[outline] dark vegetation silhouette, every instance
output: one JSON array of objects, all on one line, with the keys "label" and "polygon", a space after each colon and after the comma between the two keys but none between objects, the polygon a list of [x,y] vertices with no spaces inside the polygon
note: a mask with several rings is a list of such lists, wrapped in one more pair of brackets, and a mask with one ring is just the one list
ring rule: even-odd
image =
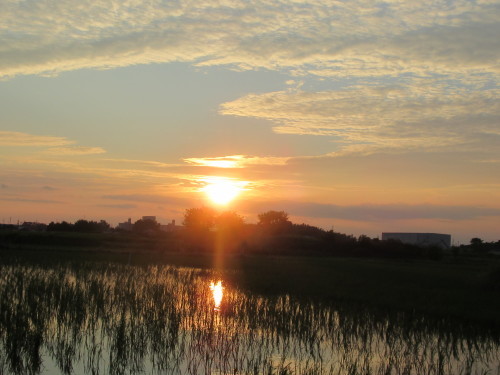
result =
[{"label": "dark vegetation silhouette", "polygon": [[162,251],[176,251],[194,253],[209,253],[215,251],[238,255],[247,254],[275,255],[328,256],[390,258],[421,258],[439,261],[447,254],[456,257],[465,255],[470,256],[491,256],[500,250],[500,242],[486,242],[479,238],[472,238],[470,244],[444,249],[437,247],[423,247],[403,243],[397,240],[382,240],[364,235],[357,237],[320,228],[311,225],[292,223],[285,211],[270,210],[259,214],[255,224],[246,223],[243,217],[234,211],[219,212],[210,207],[186,208],[182,227],[174,231],[164,232],[155,220],[141,219],[132,224],[130,232],[113,228],[105,221],[79,220],[74,223],[62,222],[52,222],[46,226],[45,232],[20,233],[11,226],[0,226],[0,248],[11,248],[18,245],[65,246],[96,246],[100,248],[116,248]]},{"label": "dark vegetation silhouette", "polygon": [[101,233],[105,232],[110,231],[111,227],[107,222],[103,220],[98,221],[89,221],[81,219],[72,224],[65,221],[58,223],[52,222],[47,226],[46,230],[49,232],[68,232],[91,233]]},{"label": "dark vegetation silhouette", "polygon": [[155,221],[156,220],[146,219],[139,219],[133,224],[132,228],[132,232],[140,234],[146,234],[148,235],[155,234],[159,233],[160,229],[160,224]]}]

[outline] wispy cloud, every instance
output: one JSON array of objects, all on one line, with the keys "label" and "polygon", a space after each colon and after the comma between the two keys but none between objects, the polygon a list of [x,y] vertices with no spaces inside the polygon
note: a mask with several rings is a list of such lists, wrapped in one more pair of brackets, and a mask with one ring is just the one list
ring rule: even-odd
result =
[{"label": "wispy cloud", "polygon": [[452,2],[442,0],[412,2],[359,0],[323,3],[312,0],[289,2],[263,1],[251,4],[242,0],[220,3],[201,0],[187,4],[182,2],[136,1],[132,3],[115,2],[111,5],[101,0],[78,4],[78,12],[74,11],[76,2],[72,0],[43,0],[27,8],[23,2],[9,2],[3,6],[0,21],[3,27],[0,33],[2,61],[0,67],[3,76],[13,76],[19,74],[48,74],[87,67],[102,68],[154,62],[189,61],[199,65],[230,65],[245,69],[264,67],[270,69],[289,69],[296,73],[320,72],[327,76],[391,75],[412,72],[420,73],[441,70],[452,72],[479,70],[485,72],[498,71],[499,45],[499,2],[457,0]]},{"label": "wispy cloud", "polygon": [[157,161],[149,160],[128,159],[120,158],[121,159],[113,158],[107,158],[102,160],[106,162],[111,162],[121,164],[134,165],[140,165],[159,168],[166,168],[181,167],[185,165],[181,163],[176,164],[172,163],[166,163]]},{"label": "wispy cloud", "polygon": [[479,160],[476,162],[481,163],[487,163],[496,164],[500,164],[500,159],[488,159],[484,160]]},{"label": "wispy cloud", "polygon": [[250,165],[284,165],[291,158],[287,157],[275,157],[269,156],[265,157],[241,155],[234,155],[230,156],[213,157],[195,158],[188,158],[184,159],[185,162],[196,166],[203,166],[221,168],[243,168]]},{"label": "wispy cloud", "polygon": [[141,202],[159,204],[184,205],[191,203],[191,201],[186,199],[175,197],[168,196],[157,194],[112,194],[110,195],[103,195],[102,198],[111,200],[116,201],[122,201]]},{"label": "wispy cloud", "polygon": [[98,207],[108,208],[115,209],[124,209],[124,210],[128,209],[132,209],[137,208],[137,206],[133,204],[99,204]]},{"label": "wispy cloud", "polygon": [[48,136],[42,135],[37,135],[19,132],[9,131],[0,131],[0,146],[19,147],[23,147],[25,148],[34,147],[43,149],[42,154],[61,156],[76,155],[82,155],[101,154],[106,152],[103,148],[99,147],[73,146],[76,142],[65,137]]},{"label": "wispy cloud", "polygon": [[5,146],[17,146],[46,147],[63,146],[68,145],[76,143],[64,137],[47,136],[39,135],[34,135],[25,133],[10,131],[0,131],[0,145]]},{"label": "wispy cloud", "polygon": [[[413,149],[460,146],[481,147],[485,141],[483,134],[498,134],[500,93],[498,89],[500,66],[500,4],[496,1],[441,0],[412,2],[359,0],[322,3],[315,0],[284,2],[265,0],[251,4],[243,0],[218,3],[202,0],[190,2],[135,1],[131,3],[96,1],[76,4],[75,0],[43,0],[27,8],[23,2],[7,2],[0,15],[0,55],[0,77],[6,78],[24,74],[56,74],[63,71],[85,68],[103,69],[127,65],[182,61],[198,66],[226,66],[233,69],[268,69],[289,74],[288,84],[301,82],[294,90],[247,95],[221,105],[220,114],[260,118],[273,121],[275,132],[289,134],[310,134],[332,136],[343,146],[341,152],[372,152],[382,149]],[[27,136],[9,132],[0,136],[0,144],[36,144],[61,148],[60,153],[97,153],[103,150],[95,147],[74,149],[63,147],[73,143],[64,138]],[[282,163],[280,159],[229,158],[187,158],[186,162],[199,166],[234,167],[263,163]],[[329,91],[314,92],[317,82],[328,82]]]},{"label": "wispy cloud", "polygon": [[11,197],[6,198],[0,197],[0,200],[4,201],[19,202],[29,203],[56,204],[62,204],[66,202],[53,200],[35,199],[15,198],[9,198]]},{"label": "wispy cloud", "polygon": [[273,121],[275,132],[287,134],[306,134],[331,136],[343,146],[343,151],[358,152],[365,150],[398,149],[405,150],[446,148],[452,145],[478,143],[482,142],[481,135],[490,134],[498,129],[500,118],[500,91],[496,89],[487,89],[480,91],[473,91],[466,87],[458,88],[451,88],[434,80],[430,81],[413,79],[411,85],[400,85],[369,87],[354,87],[337,91],[309,92],[298,90],[274,92],[261,94],[250,94],[236,100],[221,105],[220,113],[226,115],[254,117]]},{"label": "wispy cloud", "polygon": [[45,151],[45,153],[53,155],[65,156],[74,155],[85,155],[102,154],[107,152],[101,147],[87,147],[81,146],[79,147],[64,147],[50,148]]},{"label": "wispy cloud", "polygon": [[272,203],[268,202],[242,202],[242,207],[251,208],[254,210],[261,211],[274,207],[284,209],[292,215],[315,218],[327,218],[366,222],[392,220],[413,220],[432,219],[457,221],[470,220],[485,217],[500,217],[500,208],[465,206],[441,205],[422,204],[418,205],[398,204],[382,204],[378,205],[370,204],[342,206],[340,205],[316,203],[309,202],[273,201]]}]

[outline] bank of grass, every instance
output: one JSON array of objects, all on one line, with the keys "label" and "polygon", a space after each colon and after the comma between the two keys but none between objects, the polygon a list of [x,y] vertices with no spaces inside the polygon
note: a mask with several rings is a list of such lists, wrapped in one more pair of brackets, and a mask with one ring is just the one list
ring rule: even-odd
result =
[{"label": "bank of grass", "polygon": [[140,252],[145,253],[152,252],[156,252],[168,250],[172,251],[178,246],[176,237],[170,236],[145,236],[124,232],[96,233],[62,232],[34,232],[12,231],[0,231],[0,249],[16,251],[31,251],[82,252],[92,253],[97,252],[107,253],[118,252]]},{"label": "bank of grass", "polygon": [[490,322],[500,327],[500,292],[491,286],[490,276],[500,266],[497,261],[487,260],[469,260],[464,261],[448,260],[437,262],[419,260],[403,261],[355,258],[316,258],[276,258],[247,260],[243,265],[240,272],[235,273],[235,284],[264,293],[276,293],[287,291],[301,297],[308,297],[340,303],[345,302],[391,310],[430,314],[436,317],[449,317],[474,321]]},{"label": "bank of grass", "polygon": [[434,317],[449,317],[474,322],[486,323],[500,328],[500,293],[498,289],[500,261],[492,258],[477,259],[471,258],[446,258],[438,262],[425,260],[393,260],[360,258],[227,255],[216,259],[213,255],[158,251],[136,251],[136,246],[130,243],[125,247],[97,251],[91,247],[69,248],[63,246],[48,248],[43,246],[31,247],[27,245],[20,248],[0,250],[1,262],[32,262],[50,264],[54,262],[115,262],[138,265],[155,264],[169,264],[181,267],[191,267],[213,269],[216,262],[220,274],[227,285],[267,295],[287,293],[302,298],[310,298],[330,303],[344,303],[393,311],[410,311],[419,314],[428,314]]}]

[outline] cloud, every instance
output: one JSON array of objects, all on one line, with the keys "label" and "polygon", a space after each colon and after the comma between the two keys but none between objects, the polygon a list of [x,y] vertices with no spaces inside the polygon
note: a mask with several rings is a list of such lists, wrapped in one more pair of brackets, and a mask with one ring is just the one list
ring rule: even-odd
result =
[{"label": "cloud", "polygon": [[72,155],[80,155],[101,154],[106,152],[102,147],[68,146],[77,143],[64,137],[36,135],[26,133],[9,131],[0,131],[0,146],[21,147],[40,147],[46,149],[42,152],[45,154],[65,156]]},{"label": "cloud", "polygon": [[500,208],[468,206],[445,206],[426,204],[415,205],[397,204],[376,205],[372,204],[343,206],[332,204],[325,204],[306,202],[299,202],[284,201],[271,203],[265,202],[258,203],[254,202],[242,202],[242,206],[247,207],[261,211],[272,209],[281,209],[286,211],[292,215],[316,218],[330,218],[334,219],[366,222],[400,220],[411,220],[432,219],[458,221],[470,220],[485,217],[500,217]]},{"label": "cloud", "polygon": [[67,156],[74,155],[84,155],[101,154],[107,152],[103,148],[99,147],[88,147],[81,146],[77,147],[64,147],[50,148],[45,151],[45,153],[53,155]]},{"label": "cloud", "polygon": [[255,156],[237,155],[230,156],[215,157],[195,158],[189,158],[183,159],[186,163],[198,166],[222,168],[243,168],[250,165],[284,165],[291,158],[287,157],[270,157],[272,156],[264,157]]},{"label": "cloud", "polygon": [[28,134],[19,132],[7,131],[0,131],[0,146],[21,146],[42,147],[46,147],[63,146],[75,143],[75,142],[63,137],[45,136]]},{"label": "cloud", "polygon": [[348,2],[319,2],[315,0],[284,2],[265,0],[255,3],[240,0],[217,2],[198,0],[188,4],[183,2],[142,1],[109,3],[101,0],[82,3],[75,0],[42,0],[28,7],[22,2],[12,1],[3,6],[0,21],[1,56],[0,71],[5,78],[21,74],[56,74],[63,71],[85,68],[104,68],[161,62],[186,61],[201,66],[227,65],[244,69],[262,68],[288,70],[297,74],[316,74],[341,77],[403,74],[409,72],[459,72],[470,71],[497,72],[500,53],[498,42],[500,5],[496,2],[447,1],[443,0],[417,2],[355,0]]},{"label": "cloud", "polygon": [[65,203],[65,202],[53,200],[33,199],[15,198],[1,198],[0,196],[0,200],[5,201],[17,202],[32,203],[52,204],[61,204]]},{"label": "cloud", "polygon": [[177,198],[169,196],[160,195],[152,194],[114,194],[112,195],[103,195],[102,198],[105,199],[125,201],[139,202],[146,203],[164,204],[179,205],[184,205],[190,202],[189,200],[181,198]]},{"label": "cloud", "polygon": [[101,204],[96,206],[98,206],[99,207],[117,209],[132,209],[137,208],[137,206],[133,204]]},{"label": "cloud", "polygon": [[486,160],[479,160],[476,162],[481,163],[496,164],[500,164],[500,159],[488,159]]},{"label": "cloud", "polygon": [[58,190],[58,189],[51,186],[46,186],[48,185],[42,187],[43,190],[51,191],[55,191]]},{"label": "cloud", "polygon": [[143,165],[152,167],[161,168],[166,168],[179,167],[184,165],[182,164],[176,164],[166,163],[155,161],[146,160],[128,159],[119,159],[107,158],[102,160],[117,163],[130,165],[133,164]]},{"label": "cloud", "polygon": [[226,115],[252,117],[269,120],[273,123],[275,132],[285,134],[295,134],[324,135],[333,137],[343,146],[343,152],[361,152],[365,150],[398,149],[410,150],[426,148],[440,149],[459,144],[482,143],[482,135],[496,133],[500,119],[500,91],[496,89],[485,89],[481,91],[474,91],[467,87],[451,88],[434,80],[430,81],[413,79],[411,84],[404,85],[352,87],[334,91],[312,92],[298,90],[273,92],[261,94],[250,94],[230,102],[223,103],[220,108],[220,113]]},{"label": "cloud", "polygon": [[[64,71],[86,68],[105,69],[129,65],[183,61],[199,67],[225,66],[231,69],[274,70],[287,74],[289,90],[260,94],[250,94],[221,105],[220,114],[266,119],[273,122],[275,132],[283,134],[309,134],[331,136],[342,146],[340,153],[367,153],[389,149],[396,150],[453,147],[481,147],[487,132],[498,132],[500,94],[498,89],[500,66],[500,4],[495,1],[444,0],[411,2],[359,0],[323,3],[315,0],[299,0],[292,2],[261,1],[251,4],[243,0],[216,2],[200,0],[192,2],[135,1],[131,3],[95,1],[82,3],[75,0],[41,0],[29,7],[22,2],[7,2],[0,15],[0,55],[0,79],[26,74],[52,75]],[[55,137],[14,140],[11,132],[0,136],[0,142],[35,145],[37,141],[52,147],[60,147],[59,154],[87,154],[105,152],[96,147],[73,149],[62,147],[74,142]],[[187,162],[197,166],[238,166],[284,162],[278,159],[256,160],[246,156],[237,162],[228,158],[187,158]],[[314,88],[320,84],[329,88],[320,92]]]}]

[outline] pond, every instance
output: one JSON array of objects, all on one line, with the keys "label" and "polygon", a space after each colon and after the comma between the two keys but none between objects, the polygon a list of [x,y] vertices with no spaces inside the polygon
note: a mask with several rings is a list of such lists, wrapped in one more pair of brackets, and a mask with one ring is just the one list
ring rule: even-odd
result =
[{"label": "pond", "polygon": [[500,340],[496,334],[464,324],[400,313],[382,314],[325,301],[299,300],[288,295],[264,296],[245,291],[222,280],[213,271],[165,266],[135,266],[99,263],[50,265],[0,265],[0,374],[419,374],[500,374]]}]

